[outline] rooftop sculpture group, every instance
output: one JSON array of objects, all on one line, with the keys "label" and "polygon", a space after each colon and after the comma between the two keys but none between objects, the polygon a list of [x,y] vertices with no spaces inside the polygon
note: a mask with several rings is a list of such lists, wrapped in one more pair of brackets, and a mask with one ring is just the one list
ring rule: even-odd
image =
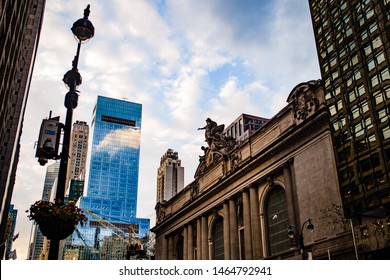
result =
[{"label": "rooftop sculpture group", "polygon": [[225,126],[224,124],[218,125],[216,122],[209,118],[206,119],[206,125],[203,127],[197,129],[200,130],[205,130],[205,140],[208,145],[207,147],[203,146],[200,148],[204,151],[204,155],[199,158],[200,163],[197,171],[195,177],[201,173],[203,173],[204,169],[210,166],[222,157],[227,156],[230,150],[235,147],[236,143],[234,137],[230,135],[226,135],[224,132]]}]

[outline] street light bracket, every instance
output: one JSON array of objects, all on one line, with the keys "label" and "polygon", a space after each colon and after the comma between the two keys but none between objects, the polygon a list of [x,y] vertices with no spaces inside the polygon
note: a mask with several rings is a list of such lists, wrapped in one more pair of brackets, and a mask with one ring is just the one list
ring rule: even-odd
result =
[{"label": "street light bracket", "polygon": [[74,68],[73,68],[70,70],[64,75],[63,80],[68,89],[76,89],[82,82],[82,78],[79,72]]},{"label": "street light bracket", "polygon": [[306,220],[302,225],[300,233],[295,225],[289,225],[288,228],[288,233],[287,231],[288,236],[291,240],[295,240],[296,237],[298,241],[299,248],[302,249],[304,248],[303,239],[303,232],[305,225],[308,230],[312,232],[314,230],[314,226],[311,221],[310,217],[308,220]]}]

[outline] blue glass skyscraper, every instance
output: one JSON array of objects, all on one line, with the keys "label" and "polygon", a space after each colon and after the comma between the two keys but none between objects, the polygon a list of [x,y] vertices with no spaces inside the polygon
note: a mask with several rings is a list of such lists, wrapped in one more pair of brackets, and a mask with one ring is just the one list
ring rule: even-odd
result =
[{"label": "blue glass skyscraper", "polygon": [[138,175],[139,171],[140,146],[142,111],[142,105],[127,101],[98,96],[96,105],[93,112],[93,120],[91,125],[93,132],[93,136],[90,160],[87,195],[81,199],[80,207],[90,213],[88,226],[79,228],[85,244],[96,249],[104,247],[103,243],[115,234],[115,227],[128,233],[130,224],[139,238],[149,235],[150,219],[137,218]]}]

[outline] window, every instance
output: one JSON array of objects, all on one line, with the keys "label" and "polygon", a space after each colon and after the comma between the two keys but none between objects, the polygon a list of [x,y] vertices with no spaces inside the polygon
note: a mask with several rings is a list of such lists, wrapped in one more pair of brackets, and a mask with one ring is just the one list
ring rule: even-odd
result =
[{"label": "window", "polygon": [[279,186],[275,186],[270,192],[266,204],[266,216],[267,228],[268,250],[269,254],[271,255],[290,249],[290,241],[288,237],[286,229],[288,228],[287,215],[287,210],[285,192],[283,188]]},{"label": "window", "polygon": [[224,260],[224,242],[223,223],[223,218],[219,216],[217,220],[214,225],[213,236],[213,247],[214,259],[217,260]]},{"label": "window", "polygon": [[355,119],[359,118],[360,114],[360,112],[359,107],[356,106],[352,108],[352,115],[353,119]]},{"label": "window", "polygon": [[385,69],[381,72],[381,80],[384,81],[390,79],[390,75],[388,70],[387,68]]},{"label": "window", "polygon": [[182,235],[180,235],[177,241],[176,246],[176,259],[179,260],[183,260],[183,251],[184,239]]},{"label": "window", "polygon": [[365,94],[365,90],[364,85],[362,85],[358,87],[358,96],[363,96]]},{"label": "window", "polygon": [[336,109],[334,105],[332,105],[329,107],[330,115],[333,116],[337,113]]},{"label": "window", "polygon": [[359,168],[362,173],[368,172],[371,173],[373,169],[374,169],[380,165],[380,162],[379,155],[376,153],[372,154],[371,155],[371,156],[367,158],[363,159],[359,161]]},{"label": "window", "polygon": [[347,37],[348,37],[353,34],[353,32],[351,28],[347,28],[346,33]]},{"label": "window", "polygon": [[332,73],[332,79],[335,80],[339,77],[338,72],[336,71]]},{"label": "window", "polygon": [[390,79],[390,76],[389,71],[386,67],[381,73],[372,77],[371,78],[371,83],[372,87],[374,87],[379,84],[379,83],[384,81]]},{"label": "window", "polygon": [[352,59],[352,65],[354,65],[355,66],[359,61],[358,55],[355,55]]},{"label": "window", "polygon": [[348,44],[348,46],[351,53],[356,47],[356,44],[353,40],[352,42]]},{"label": "window", "polygon": [[361,78],[361,73],[358,69],[357,71],[355,71],[351,77],[347,80],[347,87],[351,86],[354,83],[360,80]]},{"label": "window", "polygon": [[378,66],[385,61],[385,57],[383,52],[382,52],[378,54],[368,62],[368,70],[371,71],[373,69]]},{"label": "window", "polygon": [[338,127],[342,129],[343,128],[346,126],[346,120],[344,116],[343,119],[342,117],[339,121],[338,119]]},{"label": "window", "polygon": [[365,55],[368,56],[372,53],[372,47],[370,44],[365,47],[364,48]]},{"label": "window", "polygon": [[368,118],[363,119],[359,122],[354,125],[354,129],[355,137],[358,137],[364,134],[370,129],[374,126],[373,125],[370,117],[366,117]]},{"label": "window", "polygon": [[335,58],[331,59],[330,64],[331,67],[334,67],[337,63],[337,57],[333,57]]},{"label": "window", "polygon": [[367,12],[366,10],[366,18],[369,19],[374,15],[374,13],[373,9],[370,8]]},{"label": "window", "polygon": [[373,39],[372,43],[373,47],[373,49],[376,49],[382,46],[382,42],[380,38],[381,37],[376,37],[378,38]]},{"label": "window", "polygon": [[389,117],[387,113],[386,114],[386,109],[381,109],[383,110],[378,111],[378,118],[380,123],[382,123],[388,121]]},{"label": "window", "polygon": [[384,127],[382,130],[383,138],[385,139],[389,139],[390,137],[390,126],[386,126],[388,127]]},{"label": "window", "polygon": [[374,87],[377,85],[378,85],[379,81],[379,79],[377,75],[374,75],[371,79],[371,86]]},{"label": "window", "polygon": [[337,110],[340,111],[342,110],[343,106],[342,100],[338,100],[337,103]]}]

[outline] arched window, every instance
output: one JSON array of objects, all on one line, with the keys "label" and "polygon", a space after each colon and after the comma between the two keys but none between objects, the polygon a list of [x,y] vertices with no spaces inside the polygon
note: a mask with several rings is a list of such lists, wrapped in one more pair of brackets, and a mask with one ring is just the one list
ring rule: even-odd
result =
[{"label": "arched window", "polygon": [[223,224],[223,218],[219,216],[216,221],[214,225],[213,236],[213,243],[214,259],[217,260],[223,260],[224,258],[224,243]]},{"label": "arched window", "polygon": [[266,214],[267,232],[268,248],[269,256],[289,249],[290,247],[290,242],[287,233],[288,224],[287,217],[287,208],[286,201],[285,192],[283,188],[279,186],[275,186],[270,192],[267,199],[266,204]]},{"label": "arched window", "polygon": [[183,250],[184,240],[182,235],[180,235],[177,241],[176,248],[176,259],[179,260],[183,260]]}]

